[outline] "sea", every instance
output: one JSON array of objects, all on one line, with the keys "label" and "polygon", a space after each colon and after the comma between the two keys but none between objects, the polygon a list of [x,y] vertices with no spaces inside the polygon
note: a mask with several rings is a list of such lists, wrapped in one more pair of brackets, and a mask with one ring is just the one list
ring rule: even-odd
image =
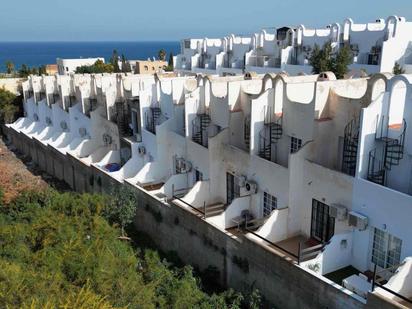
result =
[{"label": "sea", "polygon": [[180,52],[180,43],[169,41],[162,42],[158,41],[142,41],[138,42],[0,42],[0,73],[6,70],[5,61],[11,61],[14,63],[17,71],[23,63],[31,67],[37,67],[43,65],[56,63],[56,58],[77,58],[100,57],[104,57],[107,62],[110,58],[115,48],[120,56],[124,54],[127,59],[134,60],[145,60],[149,58],[157,57],[158,51],[163,48],[168,54],[172,52],[174,56]]}]

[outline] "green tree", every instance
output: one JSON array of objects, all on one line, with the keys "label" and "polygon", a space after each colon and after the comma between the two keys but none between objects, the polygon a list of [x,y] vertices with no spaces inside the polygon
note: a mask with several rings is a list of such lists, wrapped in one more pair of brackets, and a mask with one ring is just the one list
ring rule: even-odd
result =
[{"label": "green tree", "polygon": [[333,60],[332,71],[338,79],[343,79],[347,73],[348,71],[348,67],[352,62],[353,56],[351,51],[349,47],[347,46],[343,46],[345,47],[340,48],[337,54],[334,58]]},{"label": "green tree", "polygon": [[174,57],[172,52],[171,51],[169,55],[168,66],[166,67],[166,71],[168,71],[172,72],[174,69]]},{"label": "green tree", "polygon": [[92,74],[109,73],[113,73],[114,71],[113,65],[111,63],[105,64],[102,60],[98,59],[93,65],[87,66],[83,66],[77,67],[75,73],[80,74]]},{"label": "green tree", "polygon": [[40,66],[39,65],[38,71],[39,75],[45,75],[47,74],[46,70],[46,66],[44,65]]},{"label": "green tree", "polygon": [[405,71],[402,67],[398,62],[395,62],[395,64],[393,68],[393,74],[396,75],[400,75],[405,73]]},{"label": "green tree", "polygon": [[326,42],[321,49],[316,43],[310,57],[309,58],[309,62],[312,67],[312,73],[317,74],[324,72],[330,71],[334,73],[338,79],[344,78],[344,77],[348,70],[348,66],[352,60],[352,55],[351,51],[348,46],[343,47],[336,53],[333,52],[332,46],[330,42]]},{"label": "green tree", "polygon": [[310,63],[312,67],[312,71],[314,74],[318,74],[322,72],[329,71],[331,70],[333,66],[332,49],[330,42],[326,42],[322,48],[320,48],[316,43],[309,59],[309,63]]},{"label": "green tree", "polygon": [[166,51],[164,49],[160,49],[162,50],[159,50],[158,55],[158,59],[162,61],[165,61],[166,59]]},{"label": "green tree", "polygon": [[5,62],[7,74],[11,74],[13,73],[15,69],[15,65],[14,64],[12,61],[9,60]]},{"label": "green tree", "polygon": [[112,55],[111,60],[110,58],[110,62],[112,65],[115,73],[116,73],[120,72],[119,63],[119,57],[118,53],[116,49],[114,49]]},{"label": "green tree", "polygon": [[9,123],[11,123],[15,121],[19,112],[22,108],[22,102],[20,97],[18,97],[14,94],[2,87],[1,89],[0,87],[0,124]]},{"label": "green tree", "polygon": [[29,68],[26,64],[22,64],[20,69],[19,72],[19,76],[24,78],[30,75],[31,73]]},{"label": "green tree", "polygon": [[131,72],[131,68],[130,64],[127,60],[127,59],[123,53],[121,57],[122,61],[122,70],[120,70],[124,73],[126,73]]},{"label": "green tree", "polygon": [[126,186],[116,187],[111,194],[110,194],[112,198],[110,199],[104,212],[105,217],[110,221],[108,222],[114,222],[119,224],[122,232],[122,236],[125,236],[125,229],[128,225],[132,223],[135,215],[138,202],[135,192]]}]

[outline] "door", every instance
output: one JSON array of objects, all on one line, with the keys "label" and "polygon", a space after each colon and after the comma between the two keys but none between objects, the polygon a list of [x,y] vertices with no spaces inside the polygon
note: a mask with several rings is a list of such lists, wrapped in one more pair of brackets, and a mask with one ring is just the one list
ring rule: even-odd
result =
[{"label": "door", "polygon": [[327,242],[333,237],[334,233],[335,219],[329,216],[329,206],[323,203],[313,199],[312,204],[312,212],[311,233],[311,237],[321,242]]},{"label": "door", "polygon": [[227,181],[226,185],[227,189],[227,205],[230,205],[233,201],[235,199],[239,197],[240,195],[240,189],[239,182],[238,178],[234,175],[230,173],[227,173]]}]

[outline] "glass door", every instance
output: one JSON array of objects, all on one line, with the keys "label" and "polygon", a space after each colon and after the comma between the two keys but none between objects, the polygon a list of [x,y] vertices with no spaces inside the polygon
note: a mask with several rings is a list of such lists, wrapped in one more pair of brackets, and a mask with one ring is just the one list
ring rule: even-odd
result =
[{"label": "glass door", "polygon": [[330,240],[334,235],[334,231],[335,219],[329,216],[329,206],[323,203],[313,199],[312,204],[312,214],[311,233],[311,237],[321,242],[326,242]]},{"label": "glass door", "polygon": [[227,205],[230,205],[233,201],[235,199],[239,197],[240,197],[240,189],[239,182],[238,178],[234,175],[230,173],[227,173],[226,183],[227,191]]}]

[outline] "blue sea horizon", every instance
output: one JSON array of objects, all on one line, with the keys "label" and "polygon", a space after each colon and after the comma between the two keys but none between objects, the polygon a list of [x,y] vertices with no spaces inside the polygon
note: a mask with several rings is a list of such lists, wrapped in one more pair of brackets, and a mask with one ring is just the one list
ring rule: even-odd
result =
[{"label": "blue sea horizon", "polygon": [[31,67],[37,67],[43,65],[56,63],[56,58],[77,58],[104,57],[107,61],[111,56],[114,49],[118,51],[119,55],[124,54],[127,59],[135,60],[138,59],[146,59],[156,57],[160,49],[165,49],[168,54],[171,52],[175,55],[180,52],[180,43],[176,41],[109,41],[105,42],[101,41],[82,41],[76,42],[71,41],[65,42],[63,41],[59,42],[0,42],[0,72],[6,71],[5,61],[12,61],[15,65],[17,71],[23,63]]}]

